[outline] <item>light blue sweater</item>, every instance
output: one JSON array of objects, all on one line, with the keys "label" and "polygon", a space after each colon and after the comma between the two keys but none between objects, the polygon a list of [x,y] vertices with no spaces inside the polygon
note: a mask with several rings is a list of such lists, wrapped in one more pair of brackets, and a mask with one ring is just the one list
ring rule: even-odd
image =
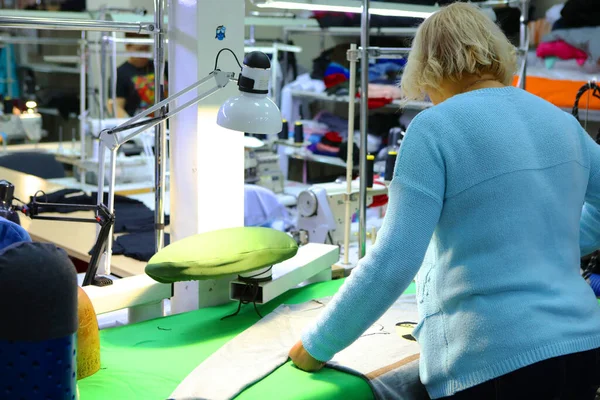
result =
[{"label": "light blue sweater", "polygon": [[352,343],[401,295],[416,275],[420,322],[414,333],[421,346],[420,376],[432,399],[447,396],[545,359],[600,347],[600,308],[591,288],[580,275],[579,258],[600,246],[600,149],[573,117],[543,100],[517,88],[508,87],[478,90],[458,95],[420,114],[412,121],[402,145],[389,191],[390,204],[376,243],[347,280],[316,324],[303,334],[303,345],[314,358],[325,361]]}]

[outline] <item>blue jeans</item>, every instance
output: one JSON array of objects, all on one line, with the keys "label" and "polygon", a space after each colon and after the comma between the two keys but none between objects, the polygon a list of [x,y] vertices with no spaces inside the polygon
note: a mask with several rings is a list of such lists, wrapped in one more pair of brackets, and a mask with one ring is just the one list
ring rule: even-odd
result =
[{"label": "blue jeans", "polygon": [[460,392],[443,399],[462,400],[469,400],[473,399],[484,400],[594,400],[600,386],[600,349],[571,354],[542,361]]}]

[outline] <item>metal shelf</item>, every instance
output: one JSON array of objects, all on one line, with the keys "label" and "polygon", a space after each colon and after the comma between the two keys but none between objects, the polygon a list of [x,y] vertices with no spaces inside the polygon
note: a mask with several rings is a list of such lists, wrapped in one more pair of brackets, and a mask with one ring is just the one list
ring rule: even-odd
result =
[{"label": "metal shelf", "polygon": [[[304,91],[294,90],[296,91],[291,91],[292,96],[295,97],[323,101],[343,103],[349,103],[349,96],[341,96],[329,95],[325,93],[319,93]],[[385,107],[399,108],[422,111],[432,106],[433,104],[429,102],[423,102],[411,101],[404,103],[400,100],[394,100]],[[355,103],[359,105],[360,99],[355,99]]]},{"label": "metal shelf", "polygon": [[[313,35],[344,36],[360,36],[361,31],[361,27],[332,27],[328,28],[312,27],[292,27],[283,27],[284,32],[289,34],[298,33]],[[386,36],[408,37],[412,37],[416,34],[417,28],[370,28],[371,35]]]}]

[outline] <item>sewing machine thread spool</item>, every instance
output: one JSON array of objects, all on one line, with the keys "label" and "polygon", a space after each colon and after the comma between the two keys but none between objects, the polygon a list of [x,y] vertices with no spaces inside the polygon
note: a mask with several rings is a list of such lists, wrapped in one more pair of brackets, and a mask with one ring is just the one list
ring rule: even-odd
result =
[{"label": "sewing machine thread spool", "polygon": [[304,137],[303,126],[301,122],[296,122],[294,128],[294,143],[303,143],[304,141]]},{"label": "sewing machine thread spool", "polygon": [[288,140],[289,138],[289,126],[288,121],[284,119],[282,122],[282,130],[279,132],[278,137],[281,140]]},{"label": "sewing machine thread spool", "polygon": [[376,156],[368,154],[370,155],[367,155],[367,178],[366,185],[369,189],[373,187],[374,179],[374,165],[375,157]]},{"label": "sewing machine thread spool", "polygon": [[398,152],[394,150],[388,152],[386,160],[384,176],[386,181],[391,181],[393,176],[396,161]]}]

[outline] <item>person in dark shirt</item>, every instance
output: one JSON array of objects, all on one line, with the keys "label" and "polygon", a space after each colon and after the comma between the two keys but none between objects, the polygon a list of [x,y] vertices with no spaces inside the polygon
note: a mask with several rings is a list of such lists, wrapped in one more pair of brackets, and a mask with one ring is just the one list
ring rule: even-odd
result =
[{"label": "person in dark shirt", "polygon": [[[116,90],[117,100],[117,118],[125,118],[133,116],[153,105],[155,102],[155,76],[154,63],[151,58],[139,57],[135,56],[130,58],[117,69],[117,86]],[[149,44],[127,44],[125,49],[129,52],[138,53],[148,53],[152,51],[152,46]],[[131,33],[126,33],[125,38],[139,38],[148,39],[150,36]],[[167,96],[167,64],[165,64],[165,92],[163,98]]]}]

